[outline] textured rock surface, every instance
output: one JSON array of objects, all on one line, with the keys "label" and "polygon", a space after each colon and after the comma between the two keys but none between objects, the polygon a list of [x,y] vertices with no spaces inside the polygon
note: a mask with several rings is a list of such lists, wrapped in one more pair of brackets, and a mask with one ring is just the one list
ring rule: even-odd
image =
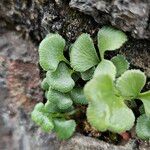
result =
[{"label": "textured rock surface", "polygon": [[39,87],[40,79],[38,66],[37,59],[37,50],[33,44],[29,41],[22,39],[21,35],[15,32],[2,32],[0,39],[0,150],[31,150],[35,148],[41,150],[41,149],[48,150],[50,145],[52,150],[56,150],[59,145],[54,135],[44,134],[36,127],[34,125],[30,118],[30,113],[37,102],[42,100],[42,93]]},{"label": "textured rock surface", "polygon": [[135,150],[137,149],[136,145],[134,141],[131,141],[127,144],[123,146],[117,146],[103,142],[104,141],[99,141],[95,139],[89,137],[85,137],[79,134],[77,134],[68,141],[66,141],[62,142],[61,147],[60,145],[60,150],[86,150],[84,149],[89,150]]},{"label": "textured rock surface", "polygon": [[76,37],[83,32],[95,33],[96,31],[96,27],[99,25],[92,19],[91,18],[87,19],[84,15],[70,9],[67,0],[63,0],[63,2],[59,0],[57,0],[57,4],[54,0],[21,0],[16,2],[15,0],[4,0],[0,1],[0,16],[1,22],[0,26],[2,27],[6,27],[14,30],[21,31],[26,38],[30,35],[34,41],[40,41],[47,33],[52,32],[58,32],[60,33],[70,41],[74,41]]},{"label": "textured rock surface", "polygon": [[[38,56],[36,47],[40,40],[49,32],[59,32],[67,41],[67,43],[73,42],[76,38],[79,35],[83,32],[89,32],[96,42],[96,35],[98,28],[105,24],[110,24],[106,17],[109,15],[102,15],[100,23],[96,23],[93,18],[85,15],[79,12],[69,8],[69,0],[22,0],[18,1],[14,0],[0,0],[0,17],[1,21],[0,26],[0,150],[31,150],[35,149],[40,150],[53,150],[64,149],[69,150],[70,146],[73,149],[76,145],[76,149],[87,149],[87,143],[89,148],[90,142],[93,149],[95,144],[102,149],[106,148],[110,149],[115,147],[104,142],[100,142],[91,138],[85,137],[82,138],[81,135],[77,135],[70,141],[62,143],[56,139],[55,135],[42,133],[33,123],[30,119],[30,114],[35,104],[40,101],[43,101],[43,94],[39,86],[42,76],[38,67]],[[125,54],[134,68],[139,68],[145,71],[150,78],[150,44],[148,40],[136,40],[129,36],[130,38],[124,47],[117,52]],[[148,149],[150,143],[140,142],[139,149]],[[146,87],[150,89],[150,80]],[[110,54],[114,56],[114,53]],[[130,146],[130,148],[134,145]]]},{"label": "textured rock surface", "polygon": [[[122,29],[122,30],[131,32],[133,37],[138,38],[150,38],[150,19],[149,21],[150,13],[150,1],[148,0],[106,0],[71,0],[70,5],[71,7],[76,8],[85,13],[89,15],[93,16],[98,23],[105,23],[109,22],[113,25],[117,27]],[[103,18],[105,18],[106,19],[102,21]]]}]

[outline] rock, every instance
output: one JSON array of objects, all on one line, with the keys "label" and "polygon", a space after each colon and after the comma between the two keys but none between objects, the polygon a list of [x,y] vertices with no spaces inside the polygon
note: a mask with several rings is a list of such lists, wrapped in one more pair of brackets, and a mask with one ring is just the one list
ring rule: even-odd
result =
[{"label": "rock", "polygon": [[71,140],[65,141],[61,144],[61,145],[59,150],[136,150],[137,148],[134,140],[132,140],[127,144],[123,146],[117,146],[101,141],[99,141],[99,140],[88,137],[83,136],[79,134],[77,134],[70,139]]},{"label": "rock", "polygon": [[57,32],[64,36],[67,40],[73,42],[76,38],[79,35],[83,32],[88,32],[92,34],[94,34],[96,31],[97,24],[92,18],[88,19],[84,17],[84,15],[80,13],[69,8],[69,6],[67,0],[63,1],[61,0],[57,0],[55,4],[54,1],[46,0],[23,0],[17,2],[17,3],[14,1],[7,0],[3,1],[0,1],[0,10],[1,22],[0,27],[20,31],[24,37],[28,38],[30,36],[32,40],[32,41],[40,43],[39,42],[50,32]]},{"label": "rock", "polygon": [[150,1],[148,0],[142,0],[144,1],[136,0],[123,0],[125,1],[119,0],[108,0],[106,1],[102,0],[96,1],[98,0],[71,0],[70,5],[72,8],[76,8],[85,13],[86,14],[93,16],[96,21],[101,24],[103,22],[102,19],[105,18],[105,23],[109,21],[112,25],[125,31],[127,31],[131,32],[133,37],[142,39],[146,38],[149,39],[150,37],[150,25],[149,21],[150,9]]},{"label": "rock", "polygon": [[40,87],[40,72],[38,68],[38,60],[37,49],[31,42],[27,40],[27,41],[22,38],[20,33],[12,32],[13,31],[2,32],[0,39],[0,138],[1,136],[0,145],[0,150],[30,150],[35,149],[39,150],[44,149],[42,150],[47,150],[51,147],[52,150],[56,150],[59,146],[59,142],[54,134],[46,134],[42,132],[39,128],[37,128],[31,120],[30,115],[33,108],[36,103],[43,100],[43,96]]},{"label": "rock", "polygon": [[137,40],[129,38],[127,43],[119,50],[119,53],[123,54],[127,58],[130,63],[132,68],[135,68],[140,69],[145,72],[148,77],[150,77],[150,58],[149,60],[150,56],[150,42],[147,40]]},{"label": "rock", "polygon": [[140,141],[139,150],[146,150],[150,148],[150,140],[149,142],[147,141]]}]

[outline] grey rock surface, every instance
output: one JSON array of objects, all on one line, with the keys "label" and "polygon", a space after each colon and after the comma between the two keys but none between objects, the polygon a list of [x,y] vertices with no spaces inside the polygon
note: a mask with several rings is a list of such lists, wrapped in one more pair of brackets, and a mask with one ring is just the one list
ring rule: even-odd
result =
[{"label": "grey rock surface", "polygon": [[69,140],[67,141],[62,142],[61,147],[60,145],[60,150],[137,150],[137,148],[136,144],[134,140],[129,141],[128,144],[127,144],[123,146],[117,146],[101,141],[88,137],[83,136],[79,134],[76,135]]},{"label": "grey rock surface", "polygon": [[36,103],[43,100],[42,93],[39,86],[40,84],[40,72],[38,68],[38,60],[37,49],[29,40],[25,40],[22,38],[20,33],[9,31],[1,33],[0,40],[0,150],[31,150],[35,149],[39,150],[43,149],[44,150],[56,150],[59,146],[59,142],[56,138],[54,134],[47,134],[43,133],[40,129],[36,127],[32,121],[31,122],[30,114],[33,108]]},{"label": "grey rock surface", "polygon": [[[112,25],[117,27],[125,31],[127,31],[131,32],[133,37],[138,38],[144,39],[145,38],[150,38],[150,19],[149,21],[150,13],[150,1],[148,0],[101,0],[71,0],[70,5],[71,7],[76,8],[85,13],[94,17],[95,20],[99,23],[105,23],[110,22]],[[106,20],[102,21],[104,17],[105,19]]]}]

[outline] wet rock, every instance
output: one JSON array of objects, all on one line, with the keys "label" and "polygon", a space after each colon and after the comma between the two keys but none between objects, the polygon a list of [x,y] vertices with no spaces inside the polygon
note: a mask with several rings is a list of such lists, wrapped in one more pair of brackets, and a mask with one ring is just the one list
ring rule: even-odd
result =
[{"label": "wet rock", "polygon": [[106,1],[102,0],[96,1],[98,0],[71,0],[70,5],[71,7],[76,8],[85,13],[89,15],[93,16],[96,21],[101,24],[102,22],[102,18],[105,18],[105,23],[109,21],[112,25],[125,31],[127,31],[131,32],[133,37],[138,38],[144,39],[145,38],[150,38],[150,29],[149,18],[150,12],[149,7],[150,9],[150,4],[149,0],[142,0],[144,1],[136,0],[123,0],[125,1],[119,0],[108,0]]}]

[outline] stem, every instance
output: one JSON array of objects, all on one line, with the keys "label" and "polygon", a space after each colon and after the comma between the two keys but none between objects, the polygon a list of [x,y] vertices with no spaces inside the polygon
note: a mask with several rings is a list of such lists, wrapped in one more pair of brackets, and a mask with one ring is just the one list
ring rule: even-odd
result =
[{"label": "stem", "polygon": [[63,61],[69,65],[70,65],[70,63],[64,56]]}]

